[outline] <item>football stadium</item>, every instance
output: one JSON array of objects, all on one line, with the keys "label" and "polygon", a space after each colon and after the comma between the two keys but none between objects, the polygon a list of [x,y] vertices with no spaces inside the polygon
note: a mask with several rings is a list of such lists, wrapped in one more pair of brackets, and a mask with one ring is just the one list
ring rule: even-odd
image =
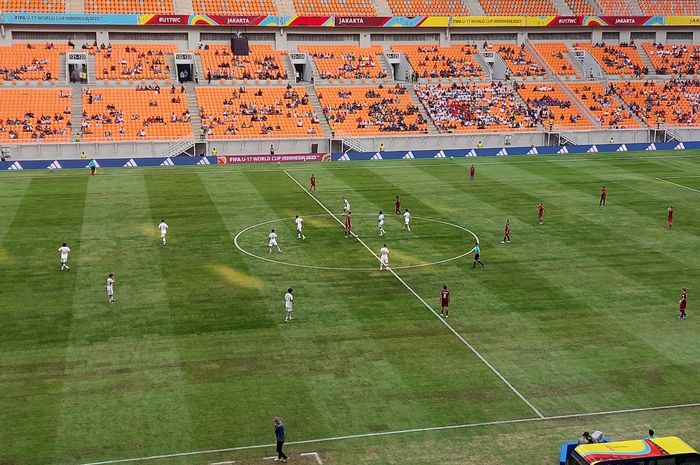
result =
[{"label": "football stadium", "polygon": [[431,464],[700,465],[700,259],[700,1],[687,0],[0,0],[0,465],[262,465],[278,462],[317,465]]}]

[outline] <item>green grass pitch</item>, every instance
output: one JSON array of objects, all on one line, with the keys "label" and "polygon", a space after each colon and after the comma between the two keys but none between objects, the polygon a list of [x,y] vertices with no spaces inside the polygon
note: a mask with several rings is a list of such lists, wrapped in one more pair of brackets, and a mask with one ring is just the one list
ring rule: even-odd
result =
[{"label": "green grass pitch", "polygon": [[[619,440],[640,437],[651,426],[661,435],[677,435],[700,447],[700,407],[691,407],[579,417],[551,417],[700,402],[700,287],[700,154],[689,152],[572,156],[253,166],[100,170],[95,178],[79,171],[0,173],[0,465],[73,464],[273,443],[272,417],[284,417],[289,442],[465,424],[478,426],[295,444],[286,447],[298,464],[312,463],[296,454],[317,450],[325,464],[514,464],[551,464],[557,460],[559,443],[596,428]],[[379,272],[376,258],[356,239],[345,239],[337,221],[290,178],[306,187],[312,172],[318,180],[317,200],[341,219],[343,195],[352,203],[354,230],[375,254],[386,241],[395,273]],[[220,461],[257,464],[275,451],[270,447],[129,463],[203,464]],[[439,312],[439,290],[446,283],[453,294],[448,323],[546,419],[542,419],[411,291]],[[396,194],[413,214],[412,233],[404,232],[392,205]],[[284,324],[283,293],[293,287],[297,313],[292,323]],[[478,235],[486,268],[473,269],[470,254],[474,239],[465,229]],[[70,272],[59,272],[57,249],[64,240],[71,247]],[[682,286],[689,288],[688,320],[677,320],[677,303]],[[108,273],[116,273],[116,304],[108,305],[104,285]],[[275,227],[283,253],[268,253],[267,234]],[[170,226],[168,247],[161,246],[156,226],[164,218]],[[295,238],[293,216],[304,217],[306,241]],[[386,238],[377,237],[376,213],[386,212]],[[500,244],[505,219],[512,223],[512,244]],[[536,206],[541,200],[546,207],[545,224],[537,225]],[[675,208],[674,230],[666,229],[666,207]],[[600,185],[608,188],[608,206],[598,208]],[[467,167],[473,162],[477,169],[476,183],[467,182]],[[524,423],[480,424],[522,419]]]}]

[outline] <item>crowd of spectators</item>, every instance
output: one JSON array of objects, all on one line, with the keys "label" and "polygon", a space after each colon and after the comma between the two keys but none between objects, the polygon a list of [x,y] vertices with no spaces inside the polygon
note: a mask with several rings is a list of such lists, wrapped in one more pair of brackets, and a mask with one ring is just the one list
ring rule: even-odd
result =
[{"label": "crowd of spectators", "polygon": [[95,48],[93,52],[96,57],[96,71],[101,73],[103,79],[169,79],[170,75],[169,56],[174,50],[174,46],[162,47],[139,47],[127,45],[117,45],[113,47],[111,43],[107,43]]},{"label": "crowd of spectators", "polygon": [[63,113],[56,113],[52,116],[43,114],[38,115],[34,112],[30,111],[26,112],[21,118],[10,118],[4,119],[0,118],[0,134],[6,134],[8,139],[13,140],[20,138],[21,133],[28,135],[31,140],[44,139],[51,136],[66,136],[70,127],[70,115],[71,111],[67,108]]},{"label": "crowd of spectators", "polygon": [[29,43],[23,44],[15,44],[5,47],[0,47],[0,78],[11,81],[16,80],[39,80],[50,81],[55,80],[58,69],[59,56],[67,51],[67,46],[63,45],[57,47],[54,43],[50,42],[43,45]]},{"label": "crowd of spectators", "polygon": [[527,50],[524,43],[518,47],[510,45],[499,45],[497,49],[498,53],[506,63],[513,76],[523,77],[540,76],[544,76],[545,72],[543,68],[536,62],[534,58]]},{"label": "crowd of spectators", "polygon": [[203,65],[206,70],[206,77],[208,81],[215,80],[230,80],[234,79],[249,80],[255,79],[262,80],[283,80],[289,77],[281,61],[281,52],[273,51],[271,47],[257,49],[251,45],[251,53],[247,56],[234,56],[228,46],[212,46],[208,49],[204,48],[198,52],[203,59]]},{"label": "crowd of spectators", "polygon": [[586,84],[571,84],[572,89],[577,96],[597,118],[601,126],[613,129],[620,129],[638,125],[633,119],[631,113],[620,104],[615,96],[615,89],[612,85],[607,88],[598,83],[588,83]]},{"label": "crowd of spectators", "polygon": [[664,45],[656,42],[643,46],[656,70],[657,74],[670,75],[681,77],[685,75],[696,75],[700,74],[700,46],[683,44]]},{"label": "crowd of spectators", "polygon": [[462,132],[476,130],[494,130],[513,129],[520,130],[536,127],[535,121],[529,114],[528,110],[517,98],[513,90],[502,82],[495,82],[489,85],[471,85],[454,83],[446,86],[440,85],[426,85],[416,87],[416,93],[440,132]]},{"label": "crowd of spectators", "polygon": [[525,101],[528,108],[528,114],[531,118],[545,126],[545,128],[552,128],[556,126],[564,126],[579,127],[590,126],[590,123],[583,117],[561,89],[552,84],[545,83],[539,84],[525,84],[516,82],[514,85],[516,90]]},{"label": "crowd of spectators", "polygon": [[462,44],[449,47],[439,47],[435,45],[398,45],[392,46],[393,51],[405,53],[416,73],[415,78],[430,79],[449,79],[476,78],[482,76],[482,71],[479,65],[474,61],[474,57],[478,52],[475,44]]},{"label": "crowd of spectators", "polygon": [[653,127],[660,123],[671,125],[690,126],[700,126],[700,79],[689,80],[673,79],[669,81],[663,82],[646,81],[642,82],[633,82],[629,81],[610,85],[610,90],[620,96],[628,105],[633,112],[646,124]]},{"label": "crowd of spectators", "polygon": [[[383,78],[387,77],[387,74],[377,62],[376,57],[369,54],[356,54],[351,52],[343,53],[336,57],[335,53],[321,52],[311,54],[319,69],[319,75],[321,79],[337,79],[341,78],[350,79],[360,79]],[[329,62],[330,66],[321,66],[320,63]],[[341,62],[338,64],[336,58],[340,58]]]},{"label": "crowd of spectators", "polygon": [[575,49],[588,50],[597,60],[605,72],[609,74],[633,74],[638,78],[649,73],[649,69],[645,66],[640,57],[636,46],[633,41],[628,43],[624,42],[617,45],[608,45],[603,42],[594,44],[586,43],[578,43],[574,44]]}]

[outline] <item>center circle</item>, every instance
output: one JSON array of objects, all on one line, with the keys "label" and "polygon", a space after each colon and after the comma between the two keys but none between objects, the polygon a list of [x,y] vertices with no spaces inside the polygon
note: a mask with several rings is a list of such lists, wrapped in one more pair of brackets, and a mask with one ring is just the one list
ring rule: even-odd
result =
[{"label": "center circle", "polygon": [[[295,217],[274,219],[248,226],[237,233],[234,238],[234,244],[239,251],[251,257],[268,262],[288,266],[302,268],[323,270],[342,271],[358,271],[363,272],[376,271],[376,268],[361,268],[337,267],[287,262],[271,258],[258,255],[247,250],[240,245],[239,239],[242,235],[251,230],[260,227],[276,223],[291,221],[295,219]],[[474,249],[449,258],[428,262],[409,265],[394,266],[390,269],[397,270],[408,269],[438,265],[460,259],[472,253]],[[452,223],[436,219],[413,216],[412,219],[442,224],[461,230],[473,236],[475,242],[478,244],[479,240],[475,233],[465,227]],[[317,214],[313,215],[306,215],[301,218],[308,218],[323,217],[330,218],[334,218],[327,214]],[[352,216],[375,216],[372,214],[355,214]]]}]

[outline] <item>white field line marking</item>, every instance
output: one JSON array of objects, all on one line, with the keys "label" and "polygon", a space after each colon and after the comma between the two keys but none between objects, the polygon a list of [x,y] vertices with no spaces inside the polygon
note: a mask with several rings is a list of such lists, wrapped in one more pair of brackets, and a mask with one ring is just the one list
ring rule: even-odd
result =
[{"label": "white field line marking", "polygon": [[312,452],[308,453],[301,453],[300,456],[313,456],[315,459],[318,465],[323,465],[323,463],[318,453],[316,452]]},{"label": "white field line marking", "polygon": [[661,178],[656,177],[656,180],[664,182],[678,187],[692,191],[700,194],[700,190],[693,188],[680,184]]},{"label": "white field line marking", "polygon": [[[427,308],[446,327],[467,347],[499,378],[507,385],[510,390],[520,398],[539,418],[544,418],[543,414],[529,401],[491,364],[443,318],[441,318],[428,302],[427,302],[392,269],[387,270]],[[343,227],[344,223],[313,195],[292,176],[284,169],[284,173],[291,179],[334,219]],[[361,239],[352,232],[353,237],[379,261],[379,256]]]},{"label": "white field line marking", "polygon": [[[542,418],[538,417],[463,424],[407,429],[332,437],[286,442],[287,445],[311,444],[374,437],[426,432],[450,430],[535,422],[560,420],[574,418],[582,418],[609,415],[689,408],[700,408],[700,402],[696,403],[680,404],[651,407],[626,409],[575,414],[560,415]],[[231,452],[275,447],[275,444],[260,444],[246,446],[168,454],[86,463],[80,465],[105,465],[170,458]]]},{"label": "white field line marking", "polygon": [[216,462],[209,464],[212,465],[226,465],[233,464],[236,462],[234,461],[224,461],[220,462]]}]

